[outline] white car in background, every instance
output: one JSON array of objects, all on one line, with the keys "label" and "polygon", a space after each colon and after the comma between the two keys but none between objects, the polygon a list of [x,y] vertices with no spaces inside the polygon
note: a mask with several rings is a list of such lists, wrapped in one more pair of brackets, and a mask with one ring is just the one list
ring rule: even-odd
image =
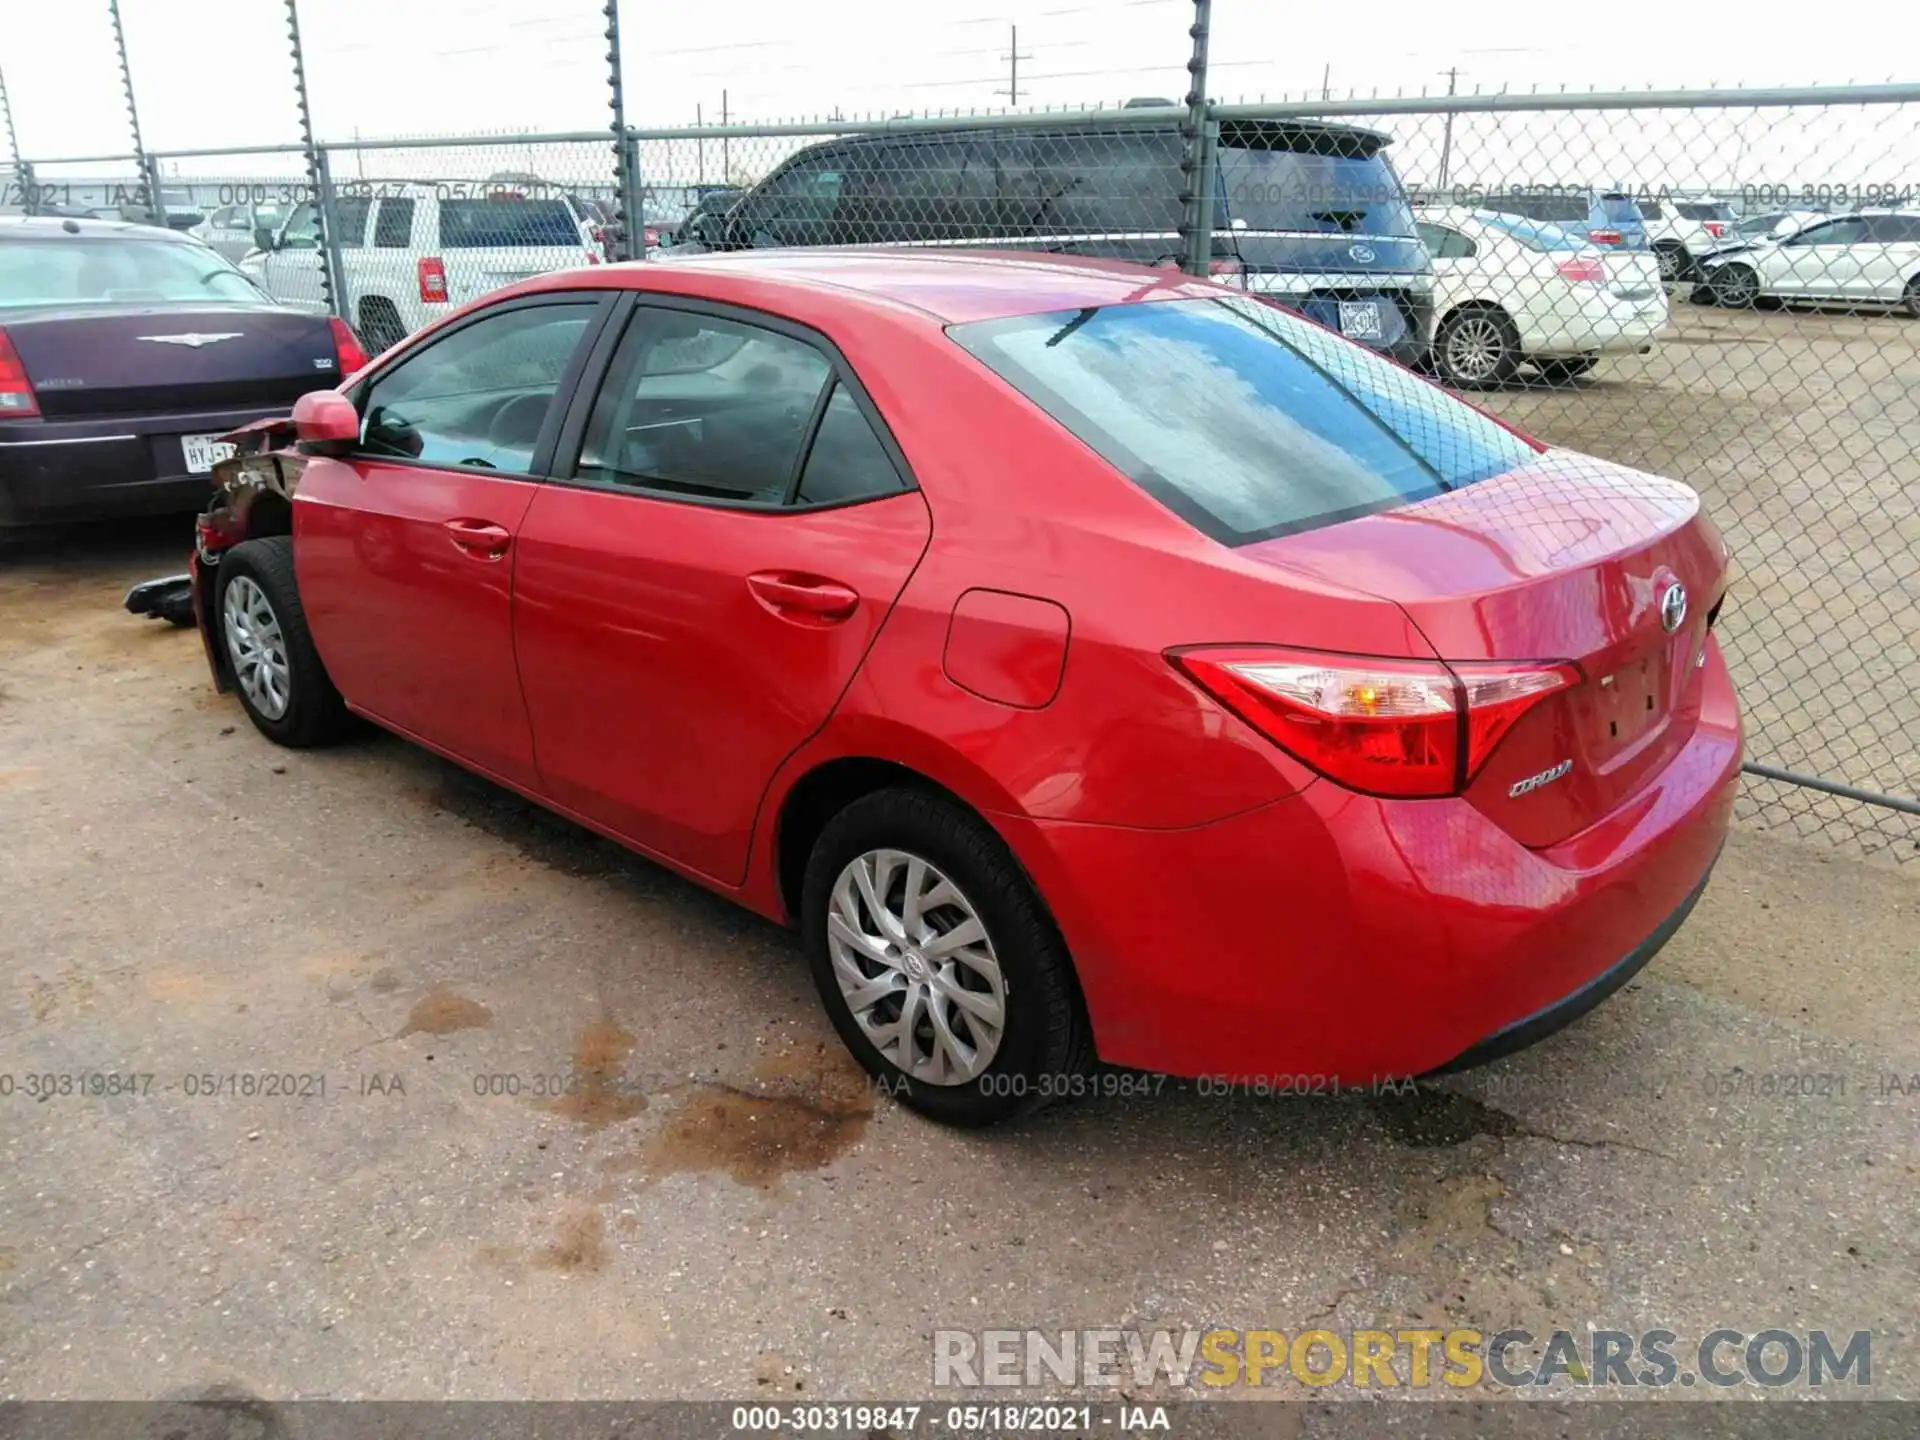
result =
[{"label": "white car in background", "polygon": [[[586,214],[565,194],[533,195],[480,182],[370,184],[373,194],[342,194],[332,204],[346,295],[343,309],[371,355],[377,355],[427,324],[475,298],[532,276],[603,262],[602,247]],[[324,310],[323,265],[312,204],[302,202],[290,214],[269,248],[246,256],[239,267],[277,299],[302,308]]]},{"label": "white car in background", "polygon": [[1920,319],[1920,211],[1877,209],[1823,218],[1779,240],[1766,240],[1744,249],[1718,252],[1702,260],[1702,283],[1713,303],[1732,308],[1748,308],[1763,300],[1898,305]]},{"label": "white car in background", "polygon": [[259,247],[260,234],[277,235],[287,216],[286,207],[263,202],[230,204],[216,208],[188,232],[228,260],[237,263]]},{"label": "white car in background", "polygon": [[1443,382],[1457,388],[1478,388],[1506,383],[1526,363],[1549,381],[1562,382],[1586,373],[1602,354],[1647,352],[1669,321],[1668,301],[1655,256],[1648,250],[1603,249],[1589,244],[1584,235],[1512,215],[1452,207],[1430,207],[1415,212],[1419,233],[1433,261],[1435,328],[1430,360]]},{"label": "white car in background", "polygon": [[1694,279],[1696,258],[1710,251],[1737,220],[1731,203],[1716,198],[1682,199],[1668,198],[1639,198],[1637,202],[1646,223],[1648,241],[1660,263],[1660,277],[1667,282]]}]

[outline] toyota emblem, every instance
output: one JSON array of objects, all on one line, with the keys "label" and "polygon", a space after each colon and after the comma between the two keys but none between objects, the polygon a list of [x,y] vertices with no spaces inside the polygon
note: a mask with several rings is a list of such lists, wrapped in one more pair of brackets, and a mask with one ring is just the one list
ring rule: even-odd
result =
[{"label": "toyota emblem", "polygon": [[1356,244],[1349,247],[1348,254],[1351,260],[1359,264],[1372,264],[1376,258],[1376,253],[1371,246],[1363,244]]},{"label": "toyota emblem", "polygon": [[1677,631],[1686,619],[1688,608],[1688,598],[1684,585],[1676,581],[1666,589],[1660,600],[1660,617],[1663,628],[1668,634]]}]

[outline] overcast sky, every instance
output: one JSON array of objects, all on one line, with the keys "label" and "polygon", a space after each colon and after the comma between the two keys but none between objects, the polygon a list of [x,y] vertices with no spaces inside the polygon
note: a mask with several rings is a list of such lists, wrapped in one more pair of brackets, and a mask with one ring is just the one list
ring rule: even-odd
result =
[{"label": "overcast sky", "polygon": [[[736,122],[1006,106],[1010,28],[1018,25],[1021,106],[1087,104],[1184,93],[1189,0],[952,0],[936,5],[887,0],[732,0],[728,5],[628,3],[623,17],[629,123],[651,127],[718,120],[723,99]],[[1472,4],[1377,0],[1353,4],[1281,6],[1267,0],[1215,0],[1210,91],[1217,99],[1444,91],[1453,67],[1461,91],[1762,85],[1920,79],[1870,68],[1920,55],[1920,8],[1909,0],[1855,0],[1817,26],[1735,22],[1726,7],[1636,0],[1476,0]],[[300,0],[309,86],[317,134],[324,139],[596,129],[607,124],[601,11],[587,0]],[[1713,186],[1768,181],[1920,184],[1920,107],[1815,113],[1467,117],[1451,136],[1451,180]],[[144,140],[150,151],[294,142],[298,135],[282,0],[120,0]],[[106,0],[1,0],[0,55],[21,150],[29,159],[126,152],[131,146]],[[603,156],[587,148],[382,154],[336,159],[336,176],[534,169],[572,182],[601,176]],[[642,161],[653,182],[761,175],[799,142],[734,142],[726,156],[693,144],[653,147]],[[1402,174],[1431,182],[1442,140],[1439,120],[1391,120]],[[182,162],[168,175],[292,175],[298,161]]]},{"label": "overcast sky", "polygon": [[[629,115],[634,124],[691,123],[698,107],[715,119],[725,90],[731,114],[747,119],[1006,105],[1009,27],[1019,25],[1023,103],[1061,105],[1183,91],[1187,0],[961,0],[919,5],[893,0],[731,0],[730,4],[628,4],[624,18]],[[1461,88],[1614,87],[1903,79],[1869,68],[1872,61],[1907,64],[1920,50],[1920,8],[1905,0],[1856,0],[1815,26],[1736,23],[1726,7],[1617,0],[1480,0],[1473,4],[1370,0],[1360,25],[1353,5],[1284,6],[1265,0],[1216,0],[1211,91],[1221,98],[1319,91],[1325,76],[1335,93],[1445,88],[1444,69],[1459,66]],[[586,0],[300,0],[313,112],[321,138],[596,127],[606,123],[599,9]],[[120,0],[145,142],[153,150],[296,140],[282,0]],[[121,152],[130,146],[105,0],[6,0],[0,55],[22,151],[30,157]]]}]

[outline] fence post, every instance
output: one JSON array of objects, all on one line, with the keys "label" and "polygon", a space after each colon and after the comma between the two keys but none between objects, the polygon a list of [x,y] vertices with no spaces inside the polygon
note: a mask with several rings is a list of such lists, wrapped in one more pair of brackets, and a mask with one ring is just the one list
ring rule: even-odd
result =
[{"label": "fence post", "polygon": [[318,240],[323,300],[329,312],[347,319],[345,299],[338,281],[337,251],[332,243],[331,187],[326,158],[315,142],[305,75],[296,0],[285,0],[295,92],[311,201],[316,219],[316,236]]},{"label": "fence post", "polygon": [[1206,97],[1208,50],[1211,0],[1194,0],[1194,17],[1189,33],[1194,46],[1187,66],[1191,81],[1185,100],[1188,113],[1182,128],[1186,151],[1182,165],[1187,183],[1183,221],[1184,267],[1191,275],[1206,276],[1210,271],[1213,246],[1213,190],[1219,127],[1210,115],[1210,106]]},{"label": "fence post", "polygon": [[335,193],[331,175],[329,152],[317,146],[314,152],[314,169],[316,180],[316,211],[323,266],[323,281],[330,311],[351,324],[352,297],[345,277],[334,204]]},{"label": "fence post", "polygon": [[0,72],[0,118],[4,119],[8,149],[13,175],[18,191],[23,214],[32,215],[35,209],[30,189],[31,179],[30,173],[21,160],[4,74]]},{"label": "fence post", "polygon": [[635,259],[635,241],[639,240],[639,255],[644,258],[644,233],[642,227],[640,199],[637,193],[637,144],[629,135],[625,119],[618,0],[605,0],[608,78],[610,90],[611,132],[615,171],[615,205],[619,215],[619,233],[616,240],[615,260]]},{"label": "fence post", "polygon": [[135,160],[143,193],[142,201],[157,223],[165,224],[165,218],[161,209],[155,170],[145,150],[141,134],[118,0],[107,0],[130,124]]}]

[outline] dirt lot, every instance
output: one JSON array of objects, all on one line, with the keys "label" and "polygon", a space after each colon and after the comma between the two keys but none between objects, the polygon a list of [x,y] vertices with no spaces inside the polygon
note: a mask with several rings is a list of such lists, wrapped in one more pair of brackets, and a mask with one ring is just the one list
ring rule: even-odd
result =
[{"label": "dirt lot", "polygon": [[[945,1133],[873,1096],[840,1055],[789,936],[396,740],[377,736],[318,754],[275,751],[209,686],[195,637],[121,614],[120,588],[179,563],[183,524],[35,537],[0,548],[0,1194],[0,1398],[220,1394],[412,1397],[897,1397],[929,1393],[935,1328],[1112,1326],[1602,1328],[1872,1330],[1875,1397],[1920,1397],[1912,1201],[1920,1174],[1920,864],[1892,868],[1743,826],[1694,919],[1641,979],[1587,1020],[1531,1052],[1415,1096],[1284,1102],[1208,1097],[1171,1082],[1151,1097],[1080,1103],[992,1135]],[[28,1099],[26,1078],[86,1071],[153,1076],[143,1094]],[[1597,438],[1640,424],[1631,367],[1587,387]],[[1495,398],[1509,411],[1573,415],[1575,395],[1521,391]],[[1705,315],[1713,330],[1777,318]],[[535,1095],[544,1076],[570,1092],[554,1104]]]}]

